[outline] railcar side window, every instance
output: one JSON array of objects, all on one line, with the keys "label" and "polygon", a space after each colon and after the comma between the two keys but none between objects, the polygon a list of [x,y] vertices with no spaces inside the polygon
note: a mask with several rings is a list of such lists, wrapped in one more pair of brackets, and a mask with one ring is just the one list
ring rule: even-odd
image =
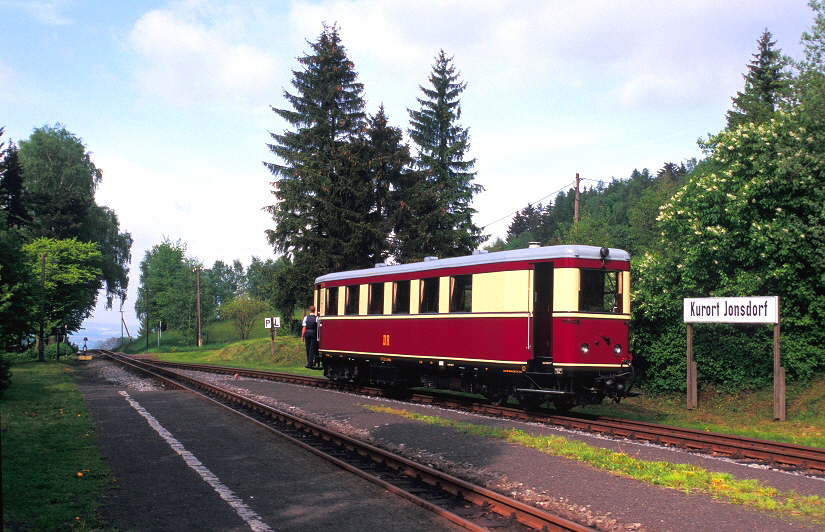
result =
[{"label": "railcar side window", "polygon": [[373,283],[369,285],[369,301],[368,314],[383,314],[384,310],[384,283]]},{"label": "railcar side window", "polygon": [[326,289],[326,299],[325,297],[326,304],[324,314],[328,316],[333,316],[338,314],[338,287],[332,287]]},{"label": "railcar side window", "polygon": [[466,275],[454,276],[450,278],[450,312],[471,312],[472,304],[472,275],[468,274]]},{"label": "railcar side window", "polygon": [[410,300],[411,284],[409,280],[399,281],[393,283],[393,295],[392,314],[408,314],[410,311]]},{"label": "railcar side window", "polygon": [[439,277],[422,279],[421,283],[420,306],[420,313],[438,313],[439,287]]},{"label": "railcar side window", "polygon": [[359,312],[359,305],[360,285],[355,285],[353,286],[347,286],[346,291],[345,314],[348,315],[357,315]]},{"label": "railcar side window", "polygon": [[579,311],[593,312],[621,313],[622,298],[619,292],[619,272],[593,269],[582,269],[580,280]]}]

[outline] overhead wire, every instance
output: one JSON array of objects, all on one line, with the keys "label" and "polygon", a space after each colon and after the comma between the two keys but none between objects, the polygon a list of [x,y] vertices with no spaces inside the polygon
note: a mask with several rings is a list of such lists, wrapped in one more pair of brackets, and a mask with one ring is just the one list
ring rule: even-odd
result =
[{"label": "overhead wire", "polygon": [[[529,205],[533,205],[537,204],[547,198],[557,194],[565,189],[570,186],[575,184],[575,181],[572,181],[559,189],[533,202],[526,204]],[[525,206],[494,221],[481,226],[481,229],[484,230],[487,226],[492,225],[506,219],[511,217],[517,214],[527,206]]]}]

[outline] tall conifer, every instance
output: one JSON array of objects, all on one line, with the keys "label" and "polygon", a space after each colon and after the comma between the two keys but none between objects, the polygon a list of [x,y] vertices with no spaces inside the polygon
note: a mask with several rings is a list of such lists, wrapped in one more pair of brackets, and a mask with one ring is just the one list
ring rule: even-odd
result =
[{"label": "tall conifer", "polygon": [[273,216],[275,228],[266,231],[269,241],[277,250],[293,257],[293,281],[309,288],[315,276],[335,270],[347,269],[354,266],[351,251],[340,244],[349,240],[353,223],[358,223],[349,216],[360,208],[351,203],[363,199],[361,192],[352,187],[352,142],[364,126],[363,88],[341,42],[338,27],[325,25],[323,31],[315,43],[309,43],[313,53],[297,58],[303,69],[293,71],[296,94],[284,91],[284,97],[293,109],[271,109],[294,128],[281,134],[269,133],[275,142],[267,146],[281,161],[276,163],[264,163],[277,179],[271,183],[276,203],[264,209]]},{"label": "tall conifer", "polygon": [[402,240],[399,260],[417,260],[429,254],[444,257],[465,255],[472,251],[481,240],[480,229],[473,224],[472,215],[476,212],[471,206],[473,196],[484,189],[473,181],[476,173],[472,171],[476,159],[466,159],[466,153],[469,149],[469,130],[457,123],[461,116],[460,95],[466,88],[466,82],[461,82],[452,60],[441,50],[429,79],[430,87],[419,86],[425,97],[416,99],[420,105],[420,110],[408,110],[411,125],[408,132],[418,151],[415,166],[420,172],[409,175],[407,206],[408,218],[399,225]]},{"label": "tall conifer", "polygon": [[397,257],[399,247],[396,226],[400,217],[404,215],[404,207],[403,200],[405,181],[411,173],[410,167],[413,162],[409,146],[404,140],[402,129],[390,125],[382,104],[377,114],[370,117],[363,141],[366,167],[370,175],[370,180],[373,193],[373,204],[370,214],[369,222],[375,234],[370,260],[374,262],[382,262],[391,256]]},{"label": "tall conifer", "polygon": [[760,123],[769,120],[777,109],[779,104],[788,96],[790,87],[789,75],[785,70],[787,62],[783,57],[780,50],[774,48],[776,42],[771,40],[772,34],[766,29],[758,41],[759,49],[758,53],[753,55],[754,59],[748,66],[748,72],[743,76],[745,80],[745,88],[733,99],[733,108],[727,114],[728,127],[735,127],[742,123]]}]

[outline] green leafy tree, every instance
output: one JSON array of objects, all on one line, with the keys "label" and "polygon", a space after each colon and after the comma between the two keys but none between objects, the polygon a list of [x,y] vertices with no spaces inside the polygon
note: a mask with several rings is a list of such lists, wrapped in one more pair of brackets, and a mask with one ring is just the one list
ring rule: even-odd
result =
[{"label": "green leafy tree", "polygon": [[243,282],[245,289],[245,293],[249,294],[251,298],[267,301],[272,301],[272,272],[278,268],[277,263],[281,264],[287,259],[284,257],[279,258],[277,262],[270,258],[263,260],[257,256],[253,256],[248,267],[246,269]]},{"label": "green leafy tree", "polygon": [[612,242],[612,236],[610,227],[605,217],[595,218],[587,211],[576,224],[572,224],[565,229],[557,233],[554,243],[563,244],[567,244],[615,247],[616,243]]},{"label": "green leafy tree", "polygon": [[[825,320],[825,278],[820,273],[825,254],[825,168],[822,163],[825,152],[825,121],[820,117],[814,120],[800,113],[778,111],[774,120],[764,123],[744,123],[715,135],[702,145],[709,157],[696,168],[689,180],[660,211],[660,227],[667,250],[647,255],[637,266],[635,295],[638,353],[643,353],[650,375],[664,375],[683,364],[684,350],[673,337],[683,335],[683,325],[679,323],[682,297],[777,295],[781,297],[783,337],[783,362],[792,378],[806,378],[825,368],[825,338],[819,325]],[[770,374],[770,330],[756,329],[743,336],[730,334],[730,327],[711,328],[695,341],[696,356],[708,379],[741,386],[762,384]],[[684,385],[678,380],[659,382],[659,386],[674,388]]]},{"label": "green leafy tree", "polygon": [[94,194],[102,178],[102,171],[95,166],[82,140],[58,124],[53,127],[47,126],[36,128],[28,140],[20,142],[19,159],[23,172],[24,194],[26,204],[32,214],[31,234],[33,238],[44,237],[58,240],[75,238],[81,242],[95,243],[102,254],[101,280],[106,290],[106,307],[110,308],[115,297],[123,301],[126,296],[132,238],[128,232],[121,233],[117,217],[112,209],[95,204]]},{"label": "green leafy tree", "polygon": [[733,100],[733,107],[727,114],[727,121],[728,127],[734,127],[743,123],[752,122],[760,123],[770,120],[782,101],[788,98],[790,90],[790,77],[787,71],[788,60],[783,57],[780,50],[774,48],[775,42],[771,40],[772,34],[766,29],[758,41],[759,49],[758,53],[753,55],[754,59],[748,66],[748,73],[743,76],[745,80],[745,88]]},{"label": "green leafy tree", "polygon": [[4,228],[7,212],[0,210],[0,351],[16,351],[21,349],[36,330],[39,287],[37,279],[23,250],[24,240],[16,228]]},{"label": "green leafy tree", "polygon": [[25,187],[30,198],[38,236],[60,239],[78,237],[87,214],[94,204],[94,194],[102,178],[102,171],[95,166],[83,142],[60,125],[35,128],[29,139],[20,142],[20,158],[25,174]]},{"label": "green leafy tree", "polygon": [[215,261],[211,269],[204,270],[202,281],[210,284],[215,306],[216,308],[220,308],[225,304],[231,301],[246,290],[245,283],[245,273],[244,268],[240,260],[236,259],[231,266],[219,260]]},{"label": "green leafy tree", "polygon": [[[58,240],[41,237],[23,246],[31,272],[41,283],[37,295],[43,310],[40,320],[46,330],[59,324],[65,324],[69,330],[78,330],[83,320],[90,316],[95,304],[97,290],[100,286],[102,256],[96,244],[80,242],[74,239]],[[45,278],[41,277],[43,273],[41,258],[45,254]]]},{"label": "green leafy tree", "polygon": [[303,69],[293,71],[295,94],[284,91],[284,96],[292,109],[272,109],[294,129],[279,134],[271,133],[274,143],[267,145],[280,162],[264,164],[276,178],[272,183],[276,203],[264,209],[273,216],[275,228],[267,231],[268,240],[276,250],[292,257],[291,284],[304,287],[300,298],[301,304],[308,304],[311,299],[312,282],[318,275],[355,266],[350,250],[342,250],[342,246],[349,240],[360,213],[369,211],[370,205],[353,205],[346,196],[353,193],[358,203],[365,200],[361,188],[351,189],[353,181],[353,141],[363,128],[365,117],[362,85],[341,41],[337,27],[324,25],[324,30],[315,43],[310,43],[312,54],[297,58]]},{"label": "green leafy tree", "polygon": [[150,329],[157,323],[163,322],[162,328],[169,328],[170,318],[174,318],[170,309],[170,301],[178,290],[176,285],[181,277],[185,275],[185,257],[186,245],[178,241],[173,243],[166,237],[163,242],[146,251],[143,259],[140,264],[140,285],[135,306],[135,311],[142,324],[150,323]]},{"label": "green leafy tree", "polygon": [[77,239],[84,242],[96,243],[102,257],[101,270],[106,299],[105,308],[112,308],[115,297],[122,302],[127,298],[129,266],[131,259],[131,249],[133,238],[129,232],[119,232],[119,221],[115,211],[105,206],[93,205],[87,213],[85,223]]},{"label": "green leafy tree", "polygon": [[[684,326],[681,322],[681,297],[714,296],[776,295],[781,297],[782,333],[782,362],[792,379],[806,379],[825,368],[825,338],[820,325],[825,317],[825,278],[821,274],[821,264],[825,256],[825,165],[825,82],[821,51],[825,48],[825,18],[821,1],[808,3],[817,13],[813,30],[802,35],[806,59],[796,64],[799,74],[791,83],[794,92],[768,120],[753,119],[731,123],[727,129],[702,144],[708,156],[690,175],[687,183],[661,209],[659,229],[663,235],[660,248],[639,261],[634,292],[634,322],[636,349],[652,385],[664,389],[684,388]],[[740,387],[764,385],[771,375],[770,330],[766,327],[737,328],[720,325],[698,327],[693,346],[705,379],[729,386]]]},{"label": "green leafy tree", "polygon": [[472,215],[476,212],[471,205],[473,196],[484,189],[474,181],[476,173],[472,171],[476,159],[466,159],[469,148],[469,130],[458,123],[461,117],[460,95],[466,88],[466,82],[461,82],[452,59],[441,50],[437,57],[427,87],[419,86],[425,97],[416,99],[421,107],[417,110],[408,110],[410,118],[409,134],[418,151],[414,166],[421,172],[410,175],[418,180],[408,187],[414,194],[407,197],[411,221],[399,225],[401,245],[399,260],[404,261],[419,260],[428,254],[446,257],[468,255],[483,239],[480,229],[473,224]]},{"label": "green leafy tree", "polygon": [[809,0],[808,5],[815,13],[814,23],[810,31],[803,32],[800,41],[804,46],[803,54],[806,58],[795,65],[802,71],[825,72],[825,3],[821,0]]},{"label": "green leafy tree", "polygon": [[269,304],[263,301],[252,298],[246,293],[221,306],[221,315],[226,319],[230,321],[238,332],[241,340],[248,340],[249,334],[259,317],[269,310]]},{"label": "green leafy tree", "polygon": [[197,259],[185,257],[186,245],[179,240],[174,243],[167,236],[163,242],[146,251],[140,266],[141,274],[135,311],[141,322],[140,335],[149,333],[160,326],[162,330],[170,329],[179,331],[187,343],[191,344],[197,339],[197,310],[198,288],[197,278],[200,274],[201,325],[204,330],[214,320],[217,313],[213,288],[201,263]]},{"label": "green leafy tree", "polygon": [[825,1],[811,0],[808,4],[816,13],[814,24],[809,32],[803,32],[800,43],[804,46],[804,59],[794,64],[800,73],[794,83],[794,95],[800,120],[804,121],[806,126],[816,127],[820,119],[825,113]]},{"label": "green leafy tree", "polygon": [[[4,141],[0,146],[0,350],[11,351],[20,350],[36,328],[37,316],[37,283],[22,248],[25,242],[24,229],[30,221],[23,201],[23,188],[22,169],[19,163],[18,149],[12,141],[6,149]],[[0,128],[1,139],[5,128]]]},{"label": "green leafy tree", "polygon": [[[298,302],[303,297],[306,287],[295,283],[294,270],[292,270],[292,261],[289,257],[281,255],[277,260],[268,259],[264,261],[257,257],[253,257],[246,273],[246,283],[249,296],[253,299],[267,301],[271,307],[277,310],[282,317],[283,322],[281,331],[295,332],[296,328],[293,319]],[[315,279],[309,281],[311,284]]]},{"label": "green leafy tree", "polygon": [[625,247],[633,256],[640,256],[652,251],[661,243],[661,232],[658,226],[658,220],[660,209],[677,191],[684,184],[687,174],[687,169],[684,164],[678,166],[672,163],[667,163],[652,179],[651,185],[644,190],[638,200],[629,207],[627,213],[628,222],[630,229]]}]

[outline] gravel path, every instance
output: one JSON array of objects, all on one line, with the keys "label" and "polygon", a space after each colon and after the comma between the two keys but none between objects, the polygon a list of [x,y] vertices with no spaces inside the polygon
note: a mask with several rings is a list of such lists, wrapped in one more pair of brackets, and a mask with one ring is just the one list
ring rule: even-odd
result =
[{"label": "gravel path", "polygon": [[[343,432],[372,442],[499,491],[533,503],[600,530],[675,531],[713,530],[724,531],[751,531],[820,530],[802,521],[782,519],[769,514],[718,501],[703,495],[689,495],[601,472],[589,466],[498,441],[459,434],[454,431],[368,410],[363,406],[384,404],[446,418],[499,427],[512,427],[536,434],[557,433],[644,459],[694,464],[709,470],[727,472],[738,478],[751,478],[782,490],[825,497],[825,481],[766,469],[745,466],[734,462],[637,443],[613,440],[509,420],[498,420],[426,406],[414,405],[274,382],[201,373],[198,377],[217,382],[252,396],[261,401],[334,427]],[[112,365],[101,362],[101,376],[111,382],[119,378],[134,378]]]}]

